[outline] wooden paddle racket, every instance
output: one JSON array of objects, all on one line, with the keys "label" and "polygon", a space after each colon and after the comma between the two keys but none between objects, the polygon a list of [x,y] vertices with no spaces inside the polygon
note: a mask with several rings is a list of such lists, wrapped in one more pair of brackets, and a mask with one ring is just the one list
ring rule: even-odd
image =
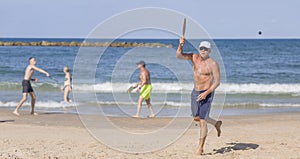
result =
[{"label": "wooden paddle racket", "polygon": [[186,36],[185,35],[186,27],[186,18],[184,18],[182,28],[182,37]]},{"label": "wooden paddle racket", "polygon": [[131,86],[130,86],[127,91],[127,93],[131,93],[132,91],[135,87]]}]

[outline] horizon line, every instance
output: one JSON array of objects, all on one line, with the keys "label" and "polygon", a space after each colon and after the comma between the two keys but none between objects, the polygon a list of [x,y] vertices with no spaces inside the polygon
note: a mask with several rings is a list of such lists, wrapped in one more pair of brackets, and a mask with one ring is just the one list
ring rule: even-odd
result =
[{"label": "horizon line", "polygon": [[[240,37],[231,37],[227,38],[223,37],[215,37],[217,38],[212,38],[210,39],[217,40],[296,40],[300,39],[300,37],[281,37],[283,38],[275,37],[271,38],[271,37],[262,38],[258,37],[244,37],[246,38]],[[0,39],[88,39],[88,38],[80,37],[0,37]],[[129,39],[129,40],[133,39],[142,40],[142,39],[149,40],[157,39],[168,40],[179,39],[179,37],[177,38],[167,38],[149,37],[142,38],[138,37],[129,37],[125,38],[119,38],[117,39],[122,39],[126,40]],[[114,38],[89,38],[90,39],[116,39]],[[199,39],[191,38],[185,38],[188,39],[193,40],[193,39],[197,40]]]}]

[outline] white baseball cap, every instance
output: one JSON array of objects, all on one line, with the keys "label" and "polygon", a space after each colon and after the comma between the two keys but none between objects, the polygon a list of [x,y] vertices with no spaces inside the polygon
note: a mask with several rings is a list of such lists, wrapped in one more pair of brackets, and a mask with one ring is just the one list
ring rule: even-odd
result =
[{"label": "white baseball cap", "polygon": [[207,41],[202,41],[199,46],[199,49],[201,47],[205,47],[210,49],[211,48],[211,44]]}]

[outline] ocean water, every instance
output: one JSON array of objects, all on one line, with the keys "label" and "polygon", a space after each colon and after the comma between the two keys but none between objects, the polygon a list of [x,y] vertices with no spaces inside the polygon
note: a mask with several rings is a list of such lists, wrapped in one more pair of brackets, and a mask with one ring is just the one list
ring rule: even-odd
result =
[{"label": "ocean water", "polygon": [[[159,116],[190,116],[190,93],[193,87],[193,74],[191,64],[187,61],[178,60],[175,56],[178,43],[178,39],[119,39],[115,41],[136,42],[147,42],[171,44],[172,48],[155,47],[135,48],[113,47],[104,48],[100,47],[84,47],[86,48],[59,46],[54,47],[32,46],[0,46],[0,107],[13,110],[22,96],[21,87],[25,68],[28,64],[28,58],[34,56],[37,61],[37,66],[45,70],[58,80],[58,83],[35,71],[34,78],[38,78],[39,82],[32,84],[37,96],[36,109],[40,111],[62,112],[67,109],[70,113],[80,112],[89,114],[96,113],[100,110],[107,115],[122,116],[135,114],[138,97],[137,93],[126,94],[127,87],[139,81],[139,72],[135,65],[140,59],[145,61],[150,72],[153,86],[152,101],[155,113]],[[215,46],[211,56],[219,62],[221,70],[221,85],[217,88],[213,105],[214,116],[223,115],[257,114],[259,113],[300,111],[300,39],[258,39],[244,40],[240,39],[230,40],[214,40]],[[63,102],[63,95],[60,91],[64,78],[63,67],[68,65],[71,70],[71,74],[76,73],[77,64],[85,66],[78,69],[84,72],[83,76],[76,75],[74,89],[70,96],[77,103],[69,104]],[[10,39],[0,38],[0,41],[22,41],[26,42],[37,41],[83,41],[83,39]],[[197,52],[192,44],[197,45],[201,40],[189,40],[184,47],[184,52]],[[30,105],[29,99],[21,109],[27,110]],[[142,111],[142,115],[146,116],[148,112],[145,106]],[[89,94],[95,94],[94,98]],[[92,77],[87,80],[85,77]]]}]

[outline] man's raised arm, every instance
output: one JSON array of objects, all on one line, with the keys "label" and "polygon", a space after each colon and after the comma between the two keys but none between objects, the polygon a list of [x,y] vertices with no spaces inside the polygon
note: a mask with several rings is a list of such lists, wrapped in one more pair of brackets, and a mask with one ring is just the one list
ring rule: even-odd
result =
[{"label": "man's raised arm", "polygon": [[192,60],[192,52],[191,54],[187,54],[183,53],[182,48],[185,42],[185,38],[183,37],[180,38],[180,39],[178,48],[176,52],[176,56],[178,59],[187,60]]}]

